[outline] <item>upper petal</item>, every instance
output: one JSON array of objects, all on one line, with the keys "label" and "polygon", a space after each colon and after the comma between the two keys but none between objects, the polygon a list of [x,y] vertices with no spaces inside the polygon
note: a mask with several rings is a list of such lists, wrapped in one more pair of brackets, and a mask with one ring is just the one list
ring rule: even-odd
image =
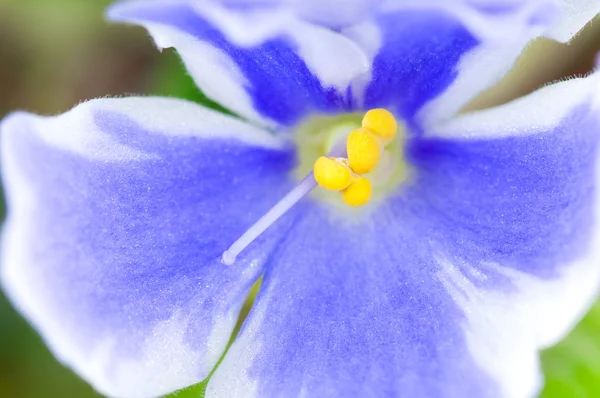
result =
[{"label": "upper petal", "polygon": [[[243,0],[221,1],[219,7],[210,2],[203,6],[203,15],[236,43],[243,45],[262,43],[283,35],[295,37],[305,36],[290,32],[290,26],[310,26],[312,30],[319,30],[318,25],[338,30],[361,48],[365,55],[352,54],[342,62],[347,66],[350,61],[367,58],[365,68],[345,68],[324,56],[330,54],[342,61],[337,49],[344,48],[339,44],[320,52],[310,51],[311,56],[303,59],[320,59],[319,64],[330,65],[333,74],[340,77],[337,89],[352,109],[369,109],[375,107],[392,108],[411,122],[425,104],[429,105],[419,116],[419,124],[427,124],[452,115],[475,95],[493,84],[509,69],[528,41],[544,32],[555,21],[556,9],[554,0],[500,1],[431,1],[393,0],[385,1],[361,0],[352,2],[328,1],[272,1],[250,2]],[[351,91],[346,98],[346,84],[351,83]],[[328,111],[323,107],[313,106],[313,111]],[[329,30],[320,29],[321,34]]]},{"label": "upper petal", "polygon": [[[208,384],[207,396],[261,396],[377,397],[386,396],[433,397],[530,397],[538,391],[542,381],[536,351],[556,341],[574,324],[595,298],[600,282],[600,214],[599,177],[600,121],[598,110],[598,74],[585,79],[566,82],[501,109],[486,111],[491,124],[482,116],[456,122],[470,133],[450,135],[450,131],[414,138],[407,149],[414,168],[413,179],[394,195],[353,220],[313,203],[305,203],[294,229],[270,260],[257,301],[239,336]],[[545,96],[550,97],[545,104],[565,100],[569,109],[557,115],[548,113],[549,124],[529,112]]]},{"label": "upper petal", "polygon": [[554,20],[554,2],[531,0],[518,2],[480,2],[474,3],[462,1],[436,2],[420,2],[402,1],[390,2],[386,11],[375,15],[371,21],[344,28],[342,32],[360,45],[372,59],[372,68],[369,74],[354,82],[353,89],[365,109],[383,107],[394,110],[418,129],[452,116],[474,96],[492,85],[508,71],[527,43],[542,33]]},{"label": "upper petal", "polygon": [[[402,10],[418,10],[441,11],[454,16],[479,38],[503,38],[520,34],[519,29],[527,25],[538,24],[543,27],[554,18],[556,7],[552,7],[554,0],[452,0],[445,1],[431,0],[277,0],[213,0],[229,9],[249,12],[253,13],[260,10],[288,11],[300,18],[316,24],[338,30],[372,19],[376,15]],[[281,28],[281,22],[273,21],[261,27],[263,33],[272,32]],[[225,29],[239,32],[239,27],[223,25]],[[567,3],[573,3],[568,0],[563,0]]]},{"label": "upper petal", "polygon": [[[234,10],[212,2],[196,2],[192,0],[152,0],[117,4],[109,10],[108,15],[113,20],[139,24],[148,29],[159,47],[175,47],[198,85],[209,97],[244,117],[269,125],[292,125],[311,113],[328,113],[348,110],[351,104],[347,88],[356,76],[367,71],[369,64],[362,50],[352,41],[336,32],[304,21],[287,12]],[[278,25],[273,32],[267,27],[274,23]]]},{"label": "upper petal", "polygon": [[108,14],[111,19],[143,25],[150,31],[159,47],[176,47],[196,82],[207,95],[228,108],[250,119],[273,126],[289,126],[314,113],[344,112],[381,106],[396,109],[399,114],[411,121],[426,103],[428,108],[418,117],[420,125],[452,115],[477,93],[490,86],[508,70],[527,42],[542,33],[554,20],[555,2],[551,0],[476,2],[461,0],[447,2],[406,0],[342,2],[336,1],[239,1],[150,0],[122,2],[112,7]]},{"label": "upper petal", "polygon": [[180,100],[155,98],[126,98],[92,100],[56,117],[42,117],[21,112],[10,115],[2,123],[2,169],[8,212],[3,238],[2,284],[10,299],[36,327],[57,357],[104,394],[111,396],[144,397],[157,396],[200,381],[207,376],[224,350],[248,290],[260,272],[274,235],[264,236],[262,245],[251,247],[234,266],[226,267],[220,261],[221,253],[286,190],[287,171],[293,164],[291,153],[269,134],[237,120]]}]

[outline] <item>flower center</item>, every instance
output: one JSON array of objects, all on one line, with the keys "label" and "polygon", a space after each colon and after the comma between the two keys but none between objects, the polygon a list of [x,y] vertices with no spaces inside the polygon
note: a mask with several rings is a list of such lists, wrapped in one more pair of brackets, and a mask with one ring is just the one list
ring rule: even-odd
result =
[{"label": "flower center", "polygon": [[402,155],[403,126],[398,124],[393,115],[385,109],[374,109],[369,111],[362,117],[358,114],[350,114],[333,117],[316,117],[301,125],[296,134],[296,141],[299,157],[299,164],[294,173],[299,179],[312,171],[317,182],[323,189],[314,189],[313,196],[335,205],[362,206],[373,198],[377,199],[407,178],[408,169]]},{"label": "flower center", "polygon": [[[232,265],[238,255],[243,250],[301,199],[312,191],[318,191],[316,196],[354,207],[363,206],[372,199],[389,191],[407,177],[408,169],[402,155],[402,145],[398,143],[404,136],[403,126],[399,126],[393,115],[385,109],[374,109],[367,112],[361,120],[359,115],[353,114],[335,117],[317,117],[299,127],[296,139],[300,163],[295,172],[298,176],[304,175],[297,185],[253,225],[222,254],[222,262],[227,265]],[[327,197],[327,192],[336,195]],[[318,186],[324,189],[313,189]]]}]

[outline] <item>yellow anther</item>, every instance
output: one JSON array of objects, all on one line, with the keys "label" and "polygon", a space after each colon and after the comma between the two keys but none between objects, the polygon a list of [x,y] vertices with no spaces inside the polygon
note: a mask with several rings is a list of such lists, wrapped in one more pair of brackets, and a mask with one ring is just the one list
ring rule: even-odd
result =
[{"label": "yellow anther", "polygon": [[351,171],[345,164],[334,159],[321,156],[315,162],[313,171],[315,179],[320,186],[329,190],[339,191],[345,189],[350,184],[352,177]]},{"label": "yellow anther", "polygon": [[378,163],[381,155],[380,143],[377,137],[368,130],[364,128],[359,128],[351,133],[347,139],[346,146],[349,163],[352,170],[358,174],[366,174],[373,170]]},{"label": "yellow anther", "polygon": [[351,206],[361,206],[365,204],[370,200],[372,192],[372,187],[370,182],[367,178],[361,177],[357,177],[348,187],[342,191],[342,197],[345,203]]},{"label": "yellow anther", "polygon": [[379,137],[380,137],[384,145],[386,145],[392,141],[396,135],[397,131],[397,122],[393,115],[389,111],[379,108],[370,110],[366,113],[362,121],[362,127],[369,130]]}]

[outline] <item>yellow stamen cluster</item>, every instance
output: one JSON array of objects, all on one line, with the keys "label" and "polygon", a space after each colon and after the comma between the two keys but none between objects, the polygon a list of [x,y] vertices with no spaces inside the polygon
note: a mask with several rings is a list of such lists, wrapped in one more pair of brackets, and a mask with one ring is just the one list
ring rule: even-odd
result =
[{"label": "yellow stamen cluster", "polygon": [[367,112],[362,121],[362,127],[350,133],[346,142],[346,150],[348,158],[319,157],[315,162],[313,171],[315,179],[319,185],[328,190],[340,191],[344,202],[351,206],[362,206],[371,199],[372,189],[370,181],[362,175],[370,173],[378,164],[384,147],[391,143],[397,132],[397,124],[393,115],[385,109],[374,109]]}]

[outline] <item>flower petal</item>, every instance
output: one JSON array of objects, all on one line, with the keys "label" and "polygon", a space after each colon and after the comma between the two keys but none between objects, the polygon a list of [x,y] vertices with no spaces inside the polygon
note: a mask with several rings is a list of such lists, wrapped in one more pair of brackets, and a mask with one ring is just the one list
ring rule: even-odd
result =
[{"label": "flower petal", "polygon": [[565,42],[569,41],[574,36],[589,22],[600,12],[600,0],[559,0],[562,12],[561,17],[558,21],[546,34],[547,37],[560,41]]},{"label": "flower petal", "polygon": [[428,132],[423,139],[415,140],[408,151],[419,176],[418,195],[424,197],[439,216],[438,223],[452,227],[452,238],[460,243],[461,257],[483,257],[485,262],[502,265],[510,274],[514,271],[528,274],[549,281],[549,285],[565,282],[565,291],[555,290],[553,296],[536,308],[535,318],[542,325],[535,328],[541,347],[552,344],[571,327],[597,293],[600,269],[594,265],[600,257],[600,230],[598,223],[600,201],[598,197],[600,121],[600,72],[587,77],[556,83],[503,106],[463,115]]},{"label": "flower petal", "polygon": [[[487,117],[467,117],[456,125],[478,133],[473,140],[441,133],[414,139],[407,149],[415,169],[413,179],[392,197],[360,214],[360,219],[334,214],[319,204],[305,203],[296,226],[271,258],[258,299],[240,335],[209,382],[207,396],[294,396],[345,397],[361,396],[486,397],[533,397],[542,383],[537,351],[558,340],[590,305],[600,284],[600,242],[598,182],[600,119],[598,115],[598,76],[562,83],[501,109],[487,111]],[[543,103],[566,103],[569,109],[555,116],[556,105],[546,112],[546,119],[537,118],[538,104],[544,96],[552,96]]]},{"label": "flower petal", "polygon": [[[292,13],[302,19],[322,26],[338,30],[344,27],[358,23],[369,17],[379,9],[384,2],[377,0],[354,0],[350,1],[344,0],[262,0],[258,2],[255,0],[227,0],[221,2],[231,9],[242,9],[246,11],[250,10],[255,11],[259,9],[284,10]],[[393,4],[398,2],[393,0]],[[271,24],[271,28],[275,27]]]},{"label": "flower petal", "polygon": [[[553,0],[479,0],[475,2],[471,0],[450,0],[441,2],[437,0],[356,0],[351,1],[343,0],[262,0],[258,2],[254,0],[221,0],[220,3],[225,5],[231,10],[238,10],[248,12],[255,12],[259,10],[265,10],[290,11],[298,17],[316,24],[338,30],[369,20],[375,16],[392,11],[405,10],[427,10],[447,13],[456,17],[478,37],[488,39],[492,38],[499,39],[519,34],[518,27],[525,22],[529,24],[546,24],[554,15]],[[262,27],[263,32],[277,30],[282,25],[275,23]],[[232,30],[240,29],[231,25]],[[537,14],[533,19],[533,13]]]},{"label": "flower petal", "polygon": [[[160,48],[175,46],[198,85],[208,96],[237,113],[252,120],[271,125],[277,124],[292,125],[310,113],[327,113],[350,109],[350,100],[347,88],[356,76],[367,71],[369,66],[365,55],[355,43],[336,32],[305,22],[286,12],[276,13],[272,11],[237,12],[211,2],[196,2],[188,0],[152,0],[137,2],[125,2],[113,6],[107,13],[112,20],[140,24],[148,29]],[[267,27],[273,23],[278,25],[274,28]]]},{"label": "flower petal", "polygon": [[475,95],[494,84],[511,66],[526,44],[541,33],[553,20],[553,2],[533,0],[510,5],[475,5],[457,1],[416,4],[412,2],[393,2],[393,11],[378,14],[373,22],[369,22],[346,28],[342,32],[359,44],[372,59],[373,66],[371,72],[364,81],[355,82],[354,90],[357,96],[363,96],[364,109],[379,107],[393,109],[412,124],[418,115],[417,122],[428,126],[432,123],[452,116]]},{"label": "flower petal", "polygon": [[154,397],[200,381],[207,376],[224,350],[248,290],[256,279],[273,240],[271,234],[263,238],[264,245],[247,250],[233,267],[221,264],[220,254],[286,190],[287,171],[293,164],[291,153],[269,134],[239,121],[181,100],[154,98],[128,98],[91,100],[57,117],[42,117],[21,112],[10,115],[2,122],[2,168],[9,211],[3,236],[2,283],[9,297],[39,331],[57,357],[107,396]]}]

